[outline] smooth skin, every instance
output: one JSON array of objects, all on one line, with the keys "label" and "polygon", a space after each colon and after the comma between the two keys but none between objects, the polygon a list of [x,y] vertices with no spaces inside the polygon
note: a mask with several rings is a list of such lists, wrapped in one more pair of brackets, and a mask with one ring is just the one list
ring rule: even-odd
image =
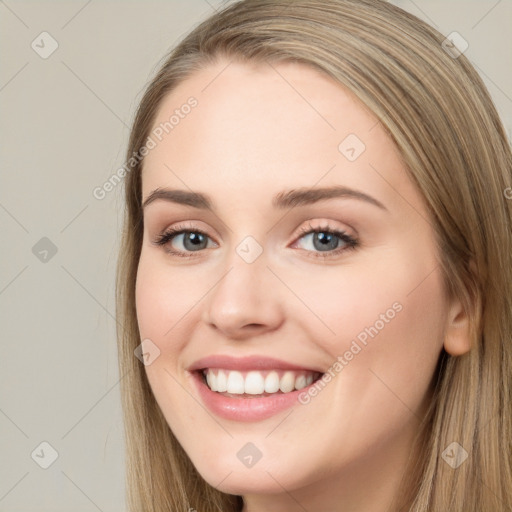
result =
[{"label": "smooth skin", "polygon": [[[399,485],[418,425],[430,397],[429,387],[442,346],[454,356],[470,350],[468,320],[458,300],[449,300],[443,286],[433,228],[423,200],[413,184],[393,142],[376,118],[346,89],[314,69],[298,63],[263,64],[231,62],[223,58],[185,79],[162,103],[154,127],[164,122],[193,95],[199,103],[146,156],[143,173],[143,201],[158,187],[206,193],[213,202],[211,211],[158,199],[145,206],[144,237],[136,285],[137,316],[142,340],[148,338],[160,349],[160,356],[145,369],[152,389],[170,427],[203,478],[221,491],[244,496],[244,512],[292,512],[305,510],[387,512]],[[254,422],[235,422],[215,416],[202,403],[187,368],[197,359],[215,354],[236,356],[264,355],[326,372],[364,329],[372,326],[396,302],[403,307],[306,406],[299,404],[268,419]],[[382,204],[384,208],[355,197],[338,197],[284,209],[273,208],[272,198],[285,190],[343,186],[367,194]],[[342,230],[359,242],[353,249],[335,235],[327,249],[300,229]],[[264,251],[253,263],[247,263],[236,250],[248,235],[254,238]],[[353,162],[338,147],[349,134],[355,134],[366,148]],[[263,454],[253,467],[244,466],[236,454],[249,441]],[[154,243],[164,231],[179,224],[189,230],[161,246]],[[193,245],[189,239],[197,236],[195,229],[207,233],[203,244]],[[185,258],[170,253],[169,249],[190,255]]]}]

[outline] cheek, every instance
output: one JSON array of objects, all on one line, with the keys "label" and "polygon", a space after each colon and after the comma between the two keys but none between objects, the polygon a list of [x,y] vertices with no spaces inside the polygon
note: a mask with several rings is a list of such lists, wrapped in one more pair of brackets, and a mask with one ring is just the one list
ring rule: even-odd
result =
[{"label": "cheek", "polygon": [[[157,402],[169,425],[183,435],[186,431],[183,424],[194,420],[194,410],[190,406],[190,397],[183,389],[183,383],[176,379],[179,368],[179,355],[191,334],[188,330],[190,327],[188,315],[200,297],[194,287],[180,279],[176,280],[176,272],[172,272],[163,264],[143,249],[138,268],[135,294],[137,317],[141,339],[148,339],[157,346],[161,354],[144,367],[147,378]],[[179,415],[172,414],[177,410],[181,411]]]},{"label": "cheek", "polygon": [[[377,352],[378,346],[385,345],[385,353],[395,357],[396,350],[434,352],[441,350],[439,340],[442,336],[446,312],[446,305],[439,268],[432,272],[436,264],[419,260],[417,264],[411,263],[415,258],[403,258],[403,264],[399,263],[399,254],[388,257],[396,263],[385,261],[358,264],[345,268],[334,268],[314,273],[303,272],[286,276],[296,295],[303,300],[299,303],[290,299],[288,315],[300,323],[301,329],[309,334],[304,339],[316,340],[334,358],[350,348],[351,341],[356,340],[362,346]],[[304,303],[306,303],[311,314],[305,314]]]},{"label": "cheek", "polygon": [[[316,341],[330,357],[334,386],[338,403],[349,404],[353,411],[365,402],[365,412],[360,419],[365,415],[392,419],[391,409],[396,413],[395,419],[420,407],[427,391],[443,344],[443,334],[446,317],[446,307],[440,270],[432,271],[432,262],[413,258],[403,258],[402,265],[396,264],[396,272],[390,271],[393,267],[389,261],[357,268],[353,267],[344,272],[303,280],[301,289],[298,284],[295,290],[307,297],[312,310],[320,313],[321,320],[333,332],[319,336],[327,331],[316,319],[301,320],[301,329],[309,333],[308,338]],[[397,263],[400,259],[396,254],[393,258]]]},{"label": "cheek", "polygon": [[172,272],[164,265],[142,254],[139,264],[135,293],[137,317],[141,338],[149,338],[157,344],[162,351],[165,347],[161,346],[163,340],[171,341],[176,338],[174,332],[186,325],[186,315],[197,303],[200,297],[194,289],[193,284],[182,279],[176,279],[176,271]]},{"label": "cheek", "polygon": [[338,300],[328,301],[329,306],[327,317],[335,332],[343,339],[358,340],[361,346],[375,349],[375,356],[380,349],[385,351],[380,355],[394,358],[404,356],[410,352],[437,352],[440,348],[439,338],[442,334],[443,320],[445,316],[443,308],[444,301],[438,273],[432,274],[415,291],[410,284],[419,281],[414,279],[417,273],[411,271],[411,275],[404,274],[392,278],[386,277],[379,283],[373,280],[367,282],[359,281],[358,286],[353,287],[350,293],[342,293]]}]

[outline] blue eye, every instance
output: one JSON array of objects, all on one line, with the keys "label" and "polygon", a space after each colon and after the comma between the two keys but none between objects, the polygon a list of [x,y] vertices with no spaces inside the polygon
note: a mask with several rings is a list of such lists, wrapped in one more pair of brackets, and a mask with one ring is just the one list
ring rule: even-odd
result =
[{"label": "blue eye", "polygon": [[[299,240],[309,238],[308,248],[304,249],[309,253],[311,253],[311,257],[325,259],[329,257],[335,256],[344,251],[353,249],[358,246],[358,241],[344,231],[328,227],[314,228],[310,227],[308,228],[302,228],[299,233]],[[170,254],[181,257],[194,257],[196,253],[204,249],[208,248],[208,242],[210,238],[207,234],[200,230],[184,226],[177,226],[167,230],[162,234],[153,242],[157,245],[166,247],[166,251]],[[171,242],[179,239],[185,250],[179,250],[172,248]]]},{"label": "blue eye", "polygon": [[312,228],[310,225],[310,228],[302,228],[299,234],[302,235],[299,239],[309,239],[307,252],[313,252],[312,257],[320,258],[324,259],[330,257],[335,256],[344,251],[353,249],[358,246],[358,241],[344,231],[328,227]]},{"label": "blue eye", "polygon": [[166,246],[175,239],[182,236],[182,243],[185,248],[185,251],[181,251],[170,248],[166,249],[166,251],[174,255],[188,257],[194,255],[185,253],[188,251],[193,252],[197,252],[203,249],[207,248],[208,235],[201,230],[186,228],[179,226],[176,227],[169,229],[157,238],[155,242],[157,245]]}]

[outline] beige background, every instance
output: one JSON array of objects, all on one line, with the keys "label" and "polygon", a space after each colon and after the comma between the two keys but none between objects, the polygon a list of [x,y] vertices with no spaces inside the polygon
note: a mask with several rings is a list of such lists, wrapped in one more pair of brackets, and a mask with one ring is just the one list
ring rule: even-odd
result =
[{"label": "beige background", "polygon": [[[1,65],[0,69],[1,155],[0,221],[1,225],[0,309],[2,332],[2,356],[0,360],[0,512],[37,511],[124,511],[123,430],[121,420],[115,338],[114,275],[120,220],[121,186],[99,201],[92,194],[122,164],[130,123],[144,87],[173,43],[221,4],[219,0],[168,1],[0,1]],[[483,77],[510,132],[512,120],[512,0],[466,1],[405,0],[393,2],[432,24],[445,35],[457,30],[469,43],[466,53]],[[51,462],[52,448],[59,456],[46,470],[39,466]],[[45,59],[39,55],[50,51],[55,40],[59,47]]]}]

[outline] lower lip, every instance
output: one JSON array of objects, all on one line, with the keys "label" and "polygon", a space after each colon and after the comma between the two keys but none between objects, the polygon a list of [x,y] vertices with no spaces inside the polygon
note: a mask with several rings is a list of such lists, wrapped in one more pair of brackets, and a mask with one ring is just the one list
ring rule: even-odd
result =
[{"label": "lower lip", "polygon": [[199,393],[204,403],[213,413],[226,419],[242,422],[251,422],[263,420],[271,417],[280,412],[289,408],[298,403],[298,398],[300,393],[307,392],[315,383],[302,389],[287,393],[280,393],[270,396],[258,398],[232,398],[213,391],[204,383],[201,372],[191,372]]}]

